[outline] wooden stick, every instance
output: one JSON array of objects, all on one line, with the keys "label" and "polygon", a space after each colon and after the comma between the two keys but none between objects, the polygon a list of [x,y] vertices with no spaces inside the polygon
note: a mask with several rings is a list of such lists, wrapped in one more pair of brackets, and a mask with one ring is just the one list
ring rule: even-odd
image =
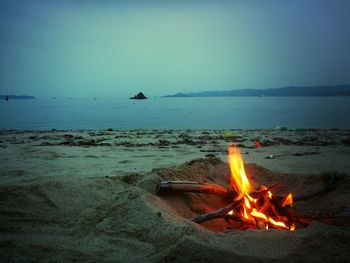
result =
[{"label": "wooden stick", "polygon": [[284,211],[288,217],[292,218],[300,222],[305,224],[309,224],[314,221],[322,222],[327,224],[338,225],[350,225],[350,207],[342,207],[335,209],[314,209],[310,210],[304,209],[298,209],[290,207],[286,207]]},{"label": "wooden stick", "polygon": [[157,186],[157,194],[161,194],[165,192],[189,192],[200,193],[211,194],[226,197],[231,196],[235,196],[236,194],[233,190],[220,185],[214,184],[201,183],[185,181],[161,181]]},{"label": "wooden stick", "polygon": [[241,204],[241,200],[240,200],[232,203],[223,208],[219,209],[209,213],[200,215],[196,217],[191,219],[193,221],[200,224],[201,223],[217,218],[221,218],[225,217],[227,213],[239,206]]},{"label": "wooden stick", "polygon": [[[227,188],[223,186],[215,184],[202,183],[187,181],[163,181],[157,184],[157,193],[160,194],[167,192],[190,192],[210,194],[227,197],[230,196],[235,197],[236,193],[233,189]],[[276,188],[281,186],[283,183],[278,183],[264,190],[256,192],[252,192],[250,195],[255,198],[257,198]]]},{"label": "wooden stick", "polygon": [[[315,221],[333,225],[350,225],[350,207],[343,207],[336,209],[325,209],[315,210],[301,209],[297,209],[290,207],[284,208],[284,212],[288,217],[293,219],[299,222],[307,225]],[[191,219],[193,221],[199,224],[208,221],[218,218],[224,218],[236,220],[238,219],[243,220],[245,219],[233,214],[232,216],[227,213],[233,210],[238,207],[241,203],[241,201],[236,201],[223,208],[214,211],[206,214],[203,214]]]}]

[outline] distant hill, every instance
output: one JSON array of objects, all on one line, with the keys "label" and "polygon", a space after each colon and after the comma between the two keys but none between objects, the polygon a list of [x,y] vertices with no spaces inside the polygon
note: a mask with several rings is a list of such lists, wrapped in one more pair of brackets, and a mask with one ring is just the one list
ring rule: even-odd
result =
[{"label": "distant hill", "polygon": [[8,96],[8,98],[9,100],[14,99],[36,99],[36,97],[32,96],[22,95],[0,95],[0,100],[5,100],[7,96]]},{"label": "distant hill", "polygon": [[253,97],[266,96],[284,97],[289,96],[350,96],[350,84],[344,84],[346,85],[322,86],[299,86],[295,87],[293,86],[280,88],[258,89],[244,89],[221,91],[209,91],[194,93],[178,93],[174,95],[167,95],[162,97],[214,97],[247,96]]}]

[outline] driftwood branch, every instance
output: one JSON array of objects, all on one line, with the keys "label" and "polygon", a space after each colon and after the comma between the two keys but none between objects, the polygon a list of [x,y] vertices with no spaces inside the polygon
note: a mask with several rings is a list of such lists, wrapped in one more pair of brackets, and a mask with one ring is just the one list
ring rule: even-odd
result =
[{"label": "driftwood branch", "polygon": [[214,211],[206,214],[203,214],[191,219],[193,221],[197,223],[201,223],[217,218],[222,218],[226,216],[228,212],[229,212],[237,207],[241,204],[241,201],[237,201],[230,204],[225,207]]},{"label": "driftwood branch", "polygon": [[[223,186],[215,184],[203,183],[194,182],[188,181],[163,181],[157,184],[157,193],[162,194],[166,192],[189,192],[198,193],[211,194],[225,197],[230,196],[234,197],[238,194],[231,188],[227,188]],[[279,187],[283,184],[282,183],[278,183],[264,190],[250,193],[253,198],[257,198],[266,194],[267,192]]]},{"label": "driftwood branch", "polygon": [[231,189],[225,187],[220,185],[214,184],[201,183],[184,181],[161,181],[157,186],[157,193],[160,194],[167,192],[189,192],[200,193],[211,194],[225,197],[230,196],[235,196],[236,192]]},{"label": "driftwood branch", "polygon": [[287,216],[295,220],[305,224],[309,224],[314,221],[322,222],[327,224],[338,225],[346,225],[350,224],[350,207],[342,207],[335,209],[310,209],[312,210],[304,209],[297,209],[290,207],[286,207],[285,212]]}]

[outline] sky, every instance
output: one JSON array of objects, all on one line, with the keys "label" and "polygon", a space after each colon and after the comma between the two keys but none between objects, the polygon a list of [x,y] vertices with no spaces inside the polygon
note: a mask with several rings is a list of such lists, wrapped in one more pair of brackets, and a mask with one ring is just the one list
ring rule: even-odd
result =
[{"label": "sky", "polygon": [[350,0],[266,0],[170,1],[96,1],[4,0],[0,0],[0,94],[24,94],[39,97],[63,96],[78,97],[129,97],[142,90],[149,97],[185,92],[250,88],[271,88],[289,86],[333,85],[350,83]]}]

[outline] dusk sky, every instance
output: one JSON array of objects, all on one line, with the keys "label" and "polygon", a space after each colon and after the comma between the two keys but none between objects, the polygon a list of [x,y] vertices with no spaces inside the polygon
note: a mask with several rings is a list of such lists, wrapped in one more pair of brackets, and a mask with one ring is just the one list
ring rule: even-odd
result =
[{"label": "dusk sky", "polygon": [[140,91],[151,97],[177,93],[248,88],[270,88],[297,85],[332,85],[350,83],[350,0],[248,1],[61,1],[39,0],[35,1],[0,0],[0,94],[25,94],[40,97],[62,96],[85,97],[128,97]]}]

